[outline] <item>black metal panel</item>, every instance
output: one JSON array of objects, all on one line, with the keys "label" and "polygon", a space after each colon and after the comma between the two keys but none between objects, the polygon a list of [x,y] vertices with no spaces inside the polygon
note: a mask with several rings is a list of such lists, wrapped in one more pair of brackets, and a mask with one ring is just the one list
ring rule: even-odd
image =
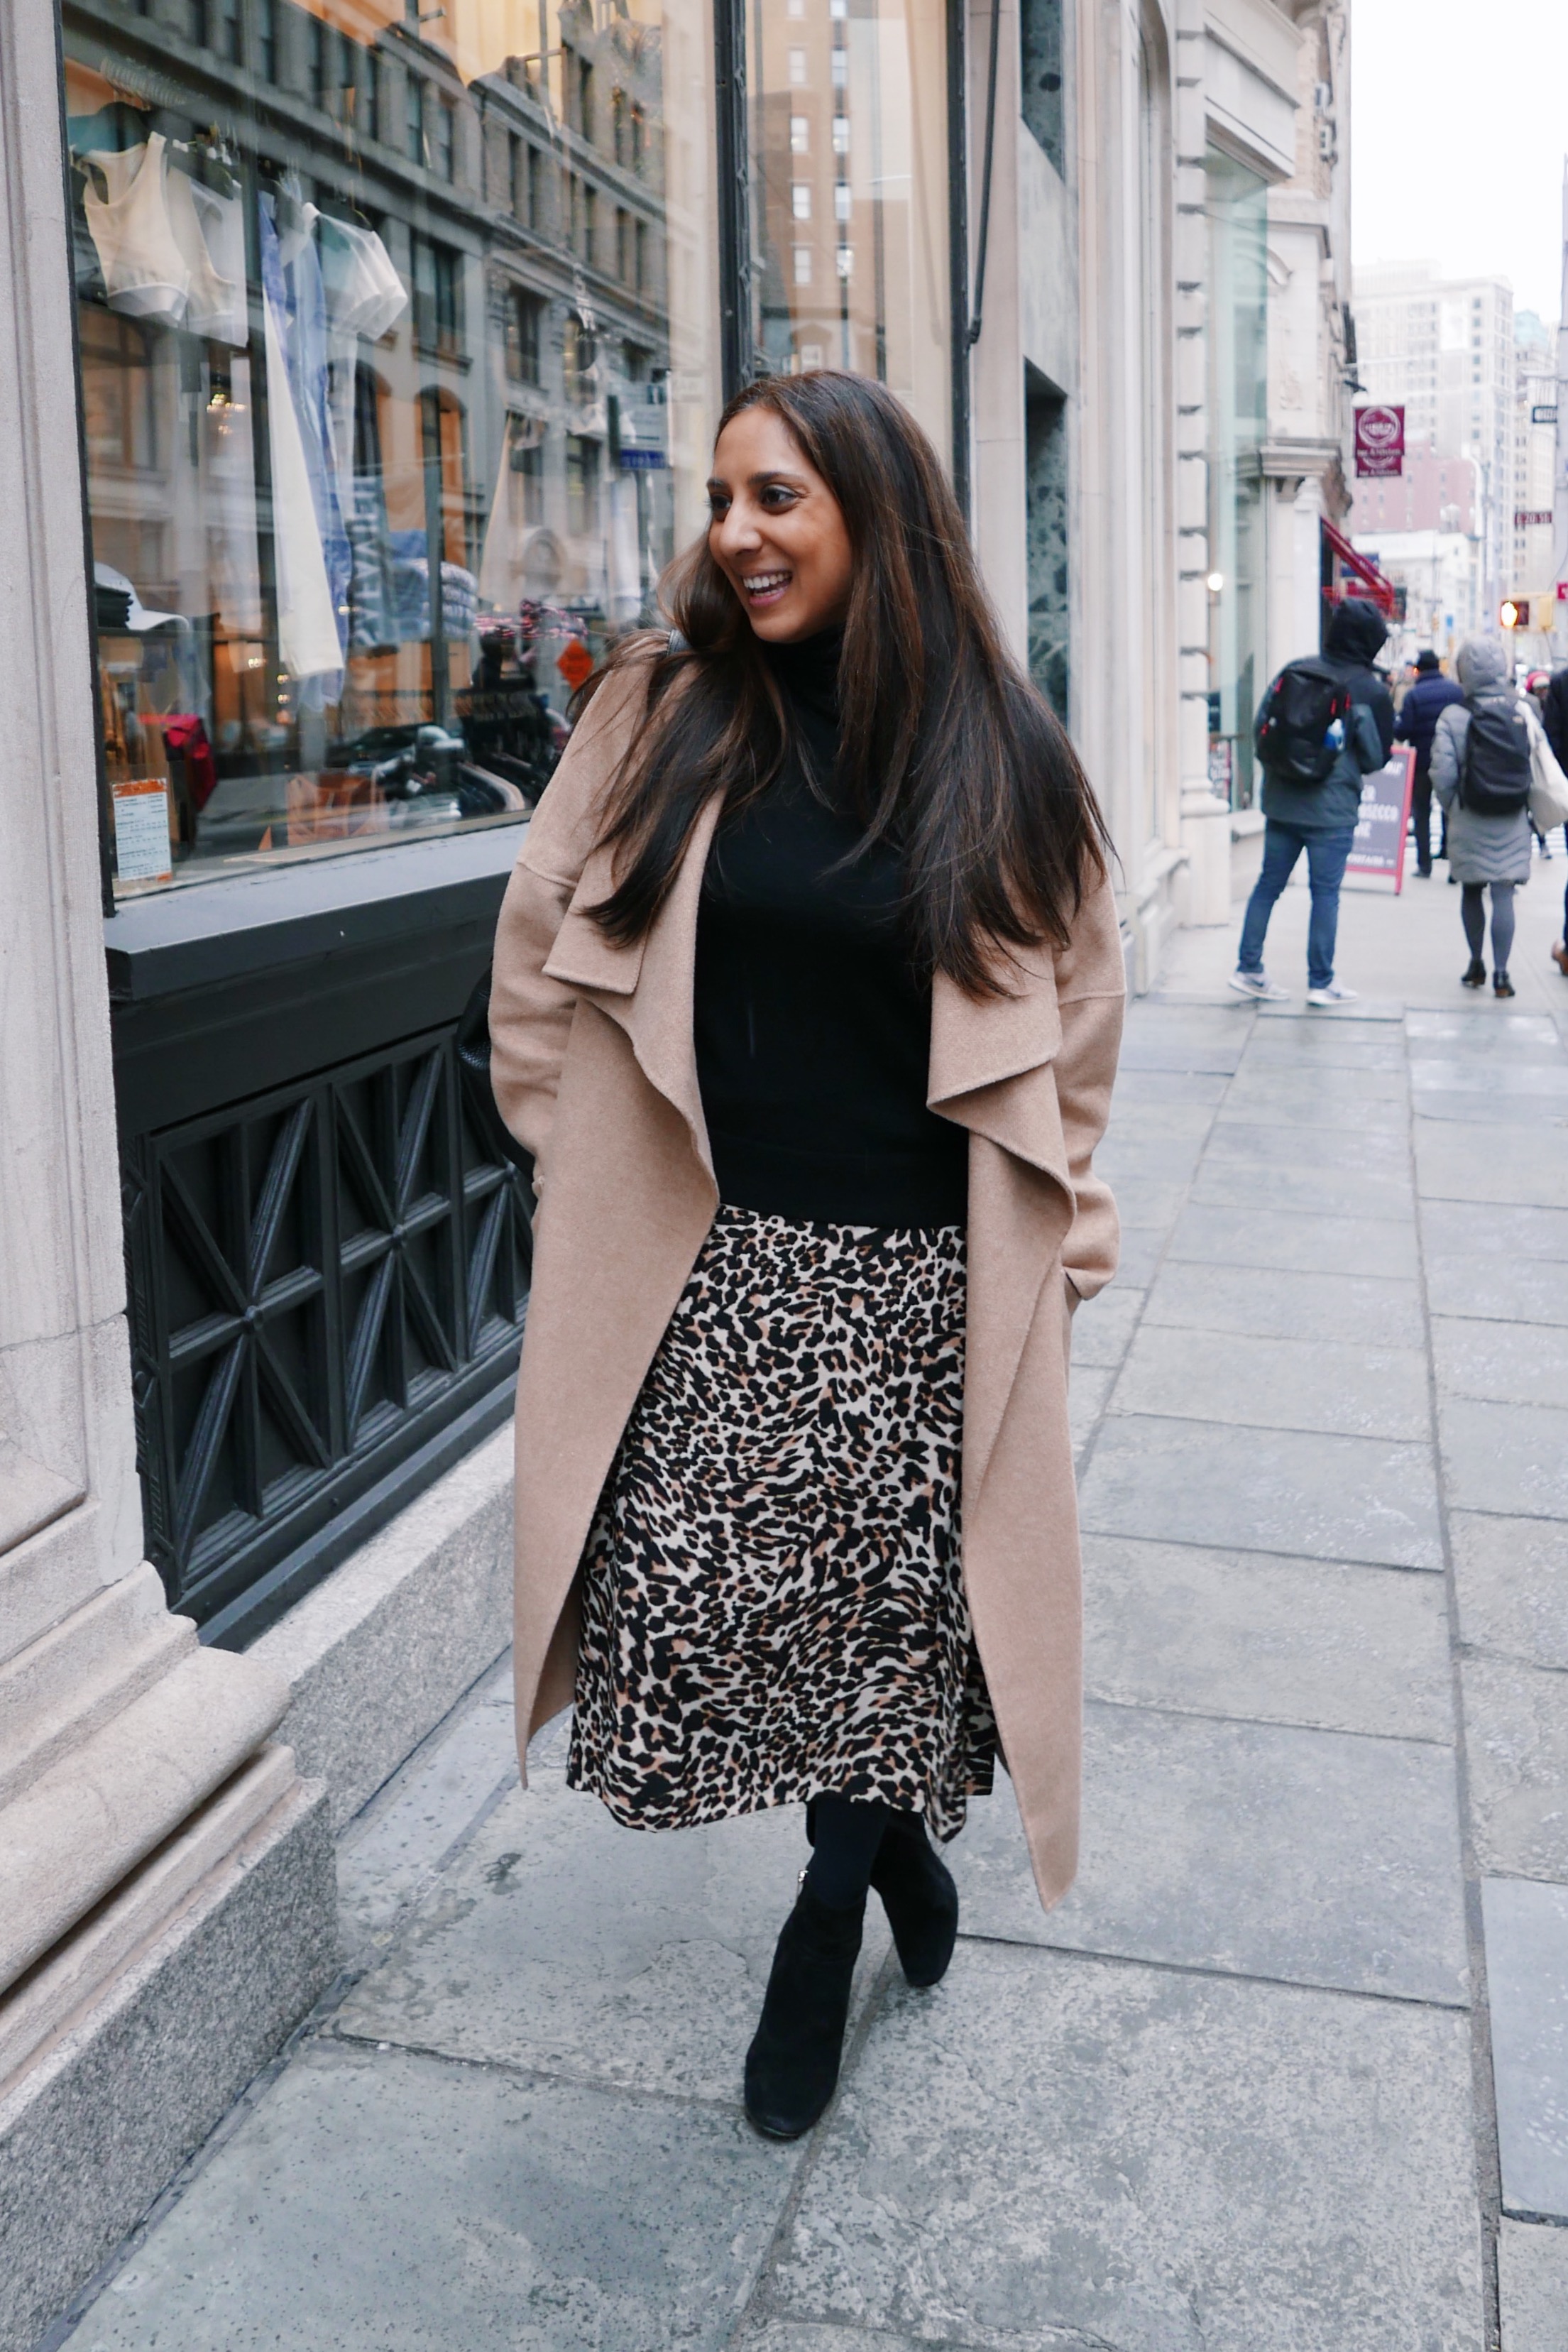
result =
[{"label": "black metal panel", "polygon": [[340,1517],[380,1487],[395,1508],[388,1473],[488,1398],[502,1413],[519,1346],[530,1259],[527,1189],[521,1175],[491,1156],[464,1106],[452,1030],[423,1033],[287,1087],[130,1139],[124,1152],[134,1383],[148,1549],[163,1576],[172,1604],[230,1639],[252,1636],[331,1564],[321,1540]]}]

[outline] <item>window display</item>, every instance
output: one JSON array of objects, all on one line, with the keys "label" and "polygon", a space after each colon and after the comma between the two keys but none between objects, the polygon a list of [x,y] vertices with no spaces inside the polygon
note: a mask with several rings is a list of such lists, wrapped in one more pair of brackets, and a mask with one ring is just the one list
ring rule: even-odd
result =
[{"label": "window display", "polygon": [[183,0],[68,0],[63,13],[75,264],[100,706],[116,894],[151,890],[236,868],[517,818],[538,797],[564,741],[570,693],[613,635],[653,619],[658,574],[703,521],[709,439],[718,402],[712,221],[712,35],[706,0],[246,0],[194,11]]}]

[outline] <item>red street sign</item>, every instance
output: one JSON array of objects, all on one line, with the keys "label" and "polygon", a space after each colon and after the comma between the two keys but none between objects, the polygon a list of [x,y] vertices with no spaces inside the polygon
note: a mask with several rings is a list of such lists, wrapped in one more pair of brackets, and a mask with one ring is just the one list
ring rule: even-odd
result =
[{"label": "red street sign", "polygon": [[1561,581],[1556,583],[1555,590],[1555,596],[1557,601],[1568,602],[1568,581]]},{"label": "red street sign", "polygon": [[1553,520],[1552,510],[1516,509],[1514,515],[1514,529],[1522,529],[1550,525]]},{"label": "red street sign", "polygon": [[593,667],[592,656],[581,638],[572,637],[557,658],[556,667],[569,687],[575,692],[591,674]]},{"label": "red street sign", "polygon": [[1354,415],[1355,470],[1358,478],[1402,476],[1405,442],[1405,406],[1380,404],[1355,408]]}]

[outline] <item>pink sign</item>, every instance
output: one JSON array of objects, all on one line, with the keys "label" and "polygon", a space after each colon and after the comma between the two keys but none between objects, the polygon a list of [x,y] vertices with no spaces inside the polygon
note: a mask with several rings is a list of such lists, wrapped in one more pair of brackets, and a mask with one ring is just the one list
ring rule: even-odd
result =
[{"label": "pink sign", "polygon": [[1355,470],[1358,478],[1401,476],[1405,446],[1405,409],[1403,405],[1376,404],[1354,409]]}]

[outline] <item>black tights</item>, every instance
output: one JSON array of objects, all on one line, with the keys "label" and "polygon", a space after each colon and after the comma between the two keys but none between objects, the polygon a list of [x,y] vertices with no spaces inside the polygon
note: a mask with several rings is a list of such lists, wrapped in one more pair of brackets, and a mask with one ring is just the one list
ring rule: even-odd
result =
[{"label": "black tights", "polygon": [[922,1832],[919,1816],[899,1812],[882,1801],[851,1800],[836,1794],[821,1794],[811,1801],[809,1826],[814,1844],[807,1876],[818,1899],[833,1909],[852,1909],[864,1898],[883,1838],[893,1827]]},{"label": "black tights", "polygon": [[[1491,935],[1494,971],[1506,974],[1515,931],[1514,885],[1510,882],[1491,883]],[[1488,886],[1479,883],[1465,883],[1462,889],[1461,919],[1473,961],[1481,961],[1485,938],[1484,892]]]}]

